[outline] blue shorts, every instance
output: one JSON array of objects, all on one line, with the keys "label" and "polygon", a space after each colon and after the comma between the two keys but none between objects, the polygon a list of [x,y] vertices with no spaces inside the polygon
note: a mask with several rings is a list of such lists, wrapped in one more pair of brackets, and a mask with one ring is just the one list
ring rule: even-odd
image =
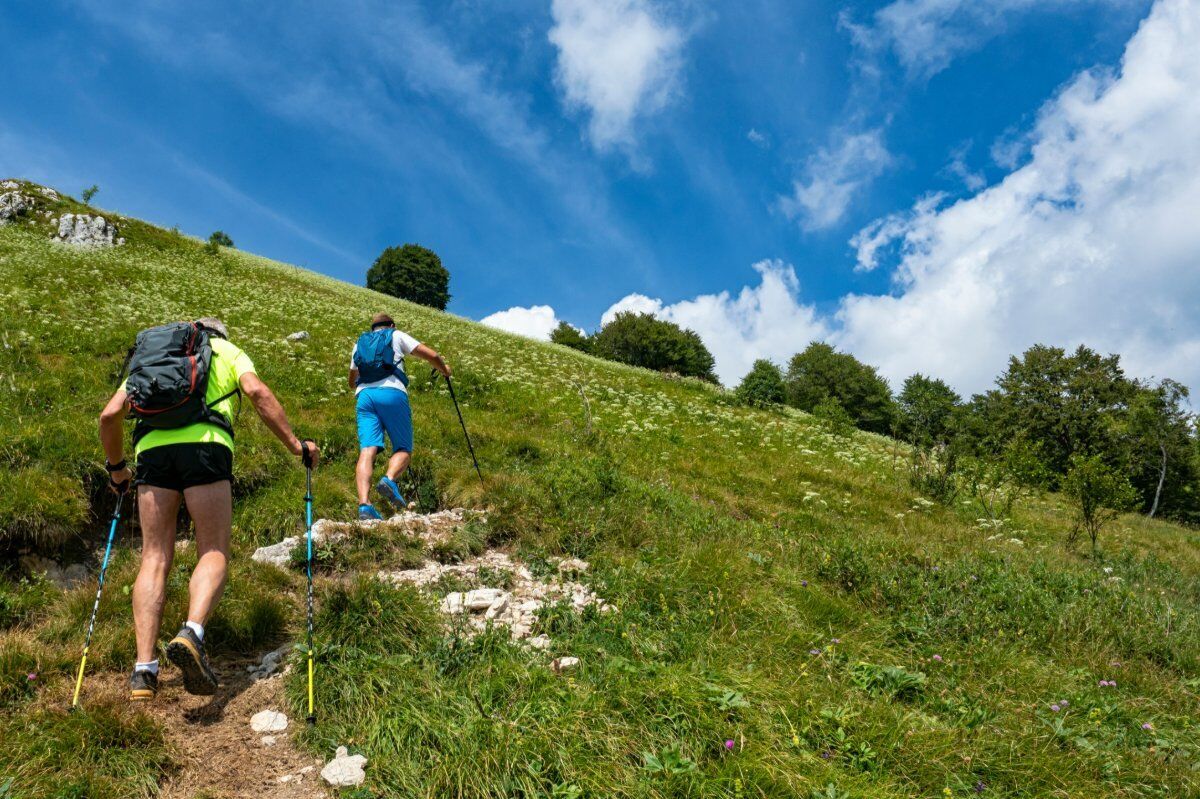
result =
[{"label": "blue shorts", "polygon": [[392,452],[404,451],[412,453],[413,444],[413,431],[410,406],[406,392],[393,388],[366,388],[357,393],[356,408],[358,437],[360,448],[377,447],[383,449],[385,432],[392,445]]}]

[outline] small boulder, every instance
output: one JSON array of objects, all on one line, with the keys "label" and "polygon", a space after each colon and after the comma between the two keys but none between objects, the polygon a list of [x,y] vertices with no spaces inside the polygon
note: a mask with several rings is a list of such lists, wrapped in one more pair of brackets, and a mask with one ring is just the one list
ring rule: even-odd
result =
[{"label": "small boulder", "polygon": [[274,746],[277,742],[277,737],[273,735],[266,735],[261,737],[260,742],[264,747]]},{"label": "small boulder", "polygon": [[509,595],[506,593],[495,599],[487,609],[485,615],[486,619],[491,620],[496,618],[508,608],[509,604]]},{"label": "small boulder", "polygon": [[38,187],[38,190],[46,199],[57,202],[60,198],[58,194],[54,189],[47,187]]},{"label": "small boulder", "polygon": [[285,339],[290,342],[295,342],[304,341],[310,338],[308,331],[299,331],[288,335]]},{"label": "small boulder", "polygon": [[11,180],[7,180],[0,184],[0,189],[8,190],[12,190],[20,188],[20,184],[18,182]]},{"label": "small boulder", "polygon": [[494,588],[479,588],[467,592],[465,599],[465,604],[468,610],[473,611],[487,610],[499,599],[507,593],[502,590]]},{"label": "small boulder", "polygon": [[551,643],[551,639],[545,633],[529,638],[527,642],[529,646],[538,649],[548,649]]},{"label": "small boulder", "polygon": [[321,772],[321,776],[328,785],[335,787],[352,787],[361,785],[365,778],[364,767],[368,759],[362,755],[349,755],[345,746],[338,746],[335,758],[327,763]]},{"label": "small boulder", "polygon": [[550,664],[550,668],[554,673],[559,674],[577,668],[580,662],[579,658],[570,656],[565,656],[554,659]]},{"label": "small boulder", "polygon": [[446,614],[453,615],[464,613],[464,600],[465,594],[458,592],[452,592],[444,597],[441,604],[441,611]]},{"label": "small boulder", "polygon": [[287,716],[281,712],[269,709],[258,712],[251,717],[250,723],[253,731],[259,733],[270,733],[283,731],[287,728],[288,722]]}]

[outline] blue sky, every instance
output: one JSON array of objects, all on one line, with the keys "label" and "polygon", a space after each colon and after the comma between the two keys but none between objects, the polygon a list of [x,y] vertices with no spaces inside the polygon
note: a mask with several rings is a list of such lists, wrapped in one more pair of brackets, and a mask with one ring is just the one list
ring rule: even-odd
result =
[{"label": "blue sky", "polygon": [[[1143,376],[1199,377],[1200,329],[1185,318],[1195,281],[1179,292],[1182,265],[1198,251],[1191,239],[1162,248],[1147,284],[1103,236],[1133,197],[1161,197],[1163,174],[1183,171],[1174,204],[1191,204],[1200,167],[1194,140],[1145,141],[1163,113],[1178,116],[1163,127],[1184,130],[1194,105],[1166,95],[1153,110],[1121,98],[1146,93],[1131,83],[1130,53],[1140,52],[1150,82],[1167,47],[1176,91],[1187,100],[1200,92],[1185,53],[1196,46],[1196,0],[927,0],[704,3],[687,0],[579,0],[338,3],[175,4],[12,0],[0,6],[7,75],[0,88],[0,173],[40,180],[71,193],[99,183],[97,204],[201,236],[225,229],[240,247],[358,283],[383,246],[415,241],[437,250],[452,273],[450,311],[499,324],[538,337],[560,318],[590,330],[615,308],[644,309],[696,328],[715,352],[723,381],[732,382],[760,355],[780,362],[818,336],[876,363],[893,382],[918,369],[944,375],[964,391],[980,390],[1003,366],[1006,355],[1037,340],[1121,351]],[[1174,154],[1129,171],[1123,195],[1104,194],[1108,166],[1149,145]],[[1116,148],[1111,162],[1069,149],[1091,134]],[[1159,292],[1137,309],[1128,309],[1130,285]],[[1033,263],[1058,247],[1053,264],[1031,274]],[[1117,319],[1096,302],[1123,306]],[[1129,127],[1115,136],[1110,114]]]}]

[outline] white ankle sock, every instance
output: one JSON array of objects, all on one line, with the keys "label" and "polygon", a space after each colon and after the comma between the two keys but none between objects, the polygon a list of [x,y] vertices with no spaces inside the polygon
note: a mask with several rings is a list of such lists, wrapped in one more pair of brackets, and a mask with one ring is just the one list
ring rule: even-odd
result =
[{"label": "white ankle sock", "polygon": [[159,669],[159,661],[157,659],[147,662],[135,662],[135,666],[134,671],[145,671],[157,676]]},{"label": "white ankle sock", "polygon": [[199,623],[188,620],[184,625],[192,630],[203,643],[204,637],[204,627]]}]

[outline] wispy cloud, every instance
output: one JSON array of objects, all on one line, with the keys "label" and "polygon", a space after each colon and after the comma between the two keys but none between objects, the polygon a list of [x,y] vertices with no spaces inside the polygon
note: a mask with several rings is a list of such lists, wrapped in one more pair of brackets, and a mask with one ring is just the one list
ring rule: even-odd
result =
[{"label": "wispy cloud", "polygon": [[794,181],[791,194],[779,198],[779,207],[788,218],[798,221],[803,228],[810,231],[830,228],[839,223],[858,194],[893,162],[893,158],[884,144],[882,129],[876,129],[845,136],[837,146],[821,150],[810,159],[805,170],[805,176]]},{"label": "wispy cloud", "polygon": [[652,113],[664,107],[678,86],[684,35],[682,30],[664,19],[648,0],[553,0],[551,8],[554,24],[549,33],[549,40],[558,50],[557,78],[568,106],[582,109],[589,115],[588,134],[593,145],[601,150],[617,147],[631,147],[634,143],[634,125],[637,118]]}]

